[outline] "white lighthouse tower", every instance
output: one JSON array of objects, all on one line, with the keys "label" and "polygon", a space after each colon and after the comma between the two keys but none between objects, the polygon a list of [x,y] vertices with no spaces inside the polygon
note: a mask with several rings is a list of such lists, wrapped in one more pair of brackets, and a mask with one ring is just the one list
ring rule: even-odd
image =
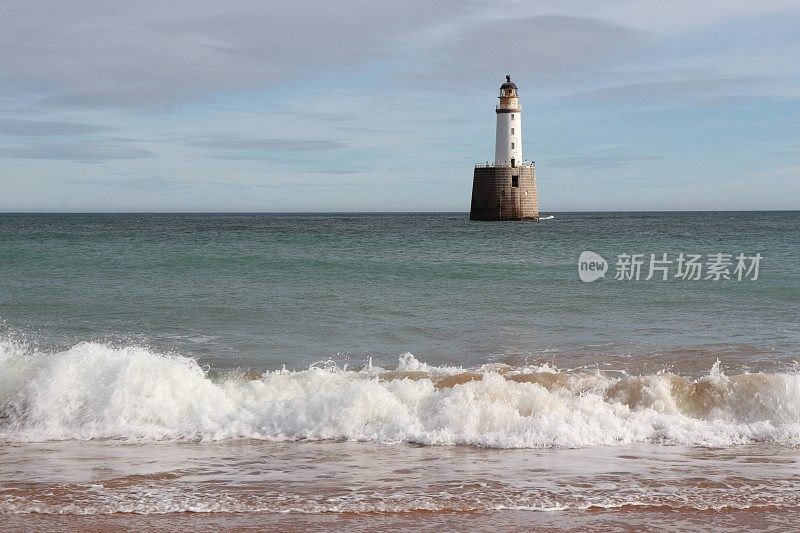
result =
[{"label": "white lighthouse tower", "polygon": [[522,147],[521,114],[522,109],[519,100],[517,87],[508,76],[500,88],[499,104],[495,106],[496,116],[495,163],[477,164],[474,171],[470,219],[490,221],[505,220],[539,220],[538,196],[536,183],[535,166],[534,162],[524,162]]},{"label": "white lighthouse tower", "polygon": [[496,133],[495,165],[515,167],[523,161],[522,154],[522,139],[521,116],[522,109],[519,102],[516,83],[511,82],[510,75],[506,75],[506,82],[501,85],[499,98],[500,102],[496,107],[497,120]]}]

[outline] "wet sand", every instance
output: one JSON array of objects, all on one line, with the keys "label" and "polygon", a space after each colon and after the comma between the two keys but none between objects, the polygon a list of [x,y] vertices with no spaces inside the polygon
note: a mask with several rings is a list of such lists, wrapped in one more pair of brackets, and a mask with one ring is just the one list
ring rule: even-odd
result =
[{"label": "wet sand", "polygon": [[288,532],[321,529],[359,531],[394,531],[411,530],[422,531],[463,530],[485,530],[528,531],[534,528],[538,531],[561,531],[567,529],[586,531],[685,531],[712,530],[720,532],[731,531],[790,531],[800,518],[800,511],[770,509],[726,511],[689,511],[681,509],[621,509],[616,510],[545,512],[513,511],[501,511],[458,513],[417,512],[413,513],[339,514],[307,515],[300,514],[228,513],[211,515],[188,513],[143,516],[139,515],[117,515],[93,517],[22,515],[3,516],[3,528],[10,531],[54,530],[110,532],[124,530],[147,531],[252,531],[279,530]]},{"label": "wet sand", "polygon": [[7,530],[115,531],[122,529],[161,531],[189,530],[198,531],[228,530],[387,529],[551,529],[576,528],[602,531],[696,529],[735,530],[788,529],[800,518],[800,469],[794,448],[756,444],[717,449],[645,444],[565,450],[495,450],[466,447],[440,447],[340,442],[274,443],[241,440],[217,443],[133,445],[98,441],[3,445],[0,449],[0,515]]}]

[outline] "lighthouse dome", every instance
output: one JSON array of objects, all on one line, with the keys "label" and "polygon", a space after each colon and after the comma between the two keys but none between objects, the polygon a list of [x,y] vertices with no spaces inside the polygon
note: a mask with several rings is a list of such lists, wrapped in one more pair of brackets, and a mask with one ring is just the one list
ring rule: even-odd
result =
[{"label": "lighthouse dome", "polygon": [[501,90],[506,89],[517,89],[517,87],[515,83],[511,82],[510,75],[506,75],[506,82],[502,84],[500,88]]}]

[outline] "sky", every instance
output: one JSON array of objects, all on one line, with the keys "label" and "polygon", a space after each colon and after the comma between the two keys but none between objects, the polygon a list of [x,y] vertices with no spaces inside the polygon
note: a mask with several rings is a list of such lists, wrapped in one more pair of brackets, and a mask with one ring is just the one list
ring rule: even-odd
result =
[{"label": "sky", "polygon": [[729,210],[800,209],[800,2],[785,0],[454,1],[396,0],[305,1],[206,0],[3,0],[0,4],[0,211],[107,212],[469,211],[473,164],[494,158],[495,103],[506,73],[520,86],[524,158],[535,161],[542,212],[628,210]]}]

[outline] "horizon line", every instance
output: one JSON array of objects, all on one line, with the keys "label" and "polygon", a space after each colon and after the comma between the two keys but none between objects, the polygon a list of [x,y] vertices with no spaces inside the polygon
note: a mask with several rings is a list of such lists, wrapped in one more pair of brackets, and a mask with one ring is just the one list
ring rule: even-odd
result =
[{"label": "horizon line", "polygon": [[[469,211],[332,211],[197,211],[62,211],[0,211],[0,215],[121,215],[126,214],[144,215],[207,214],[277,215],[292,215],[315,214],[338,215],[371,214],[456,214],[469,216]],[[563,213],[741,213],[764,212],[799,212],[800,208],[795,209],[692,209],[674,210],[666,209],[644,210],[556,210],[543,212],[539,215],[545,215]]]}]

